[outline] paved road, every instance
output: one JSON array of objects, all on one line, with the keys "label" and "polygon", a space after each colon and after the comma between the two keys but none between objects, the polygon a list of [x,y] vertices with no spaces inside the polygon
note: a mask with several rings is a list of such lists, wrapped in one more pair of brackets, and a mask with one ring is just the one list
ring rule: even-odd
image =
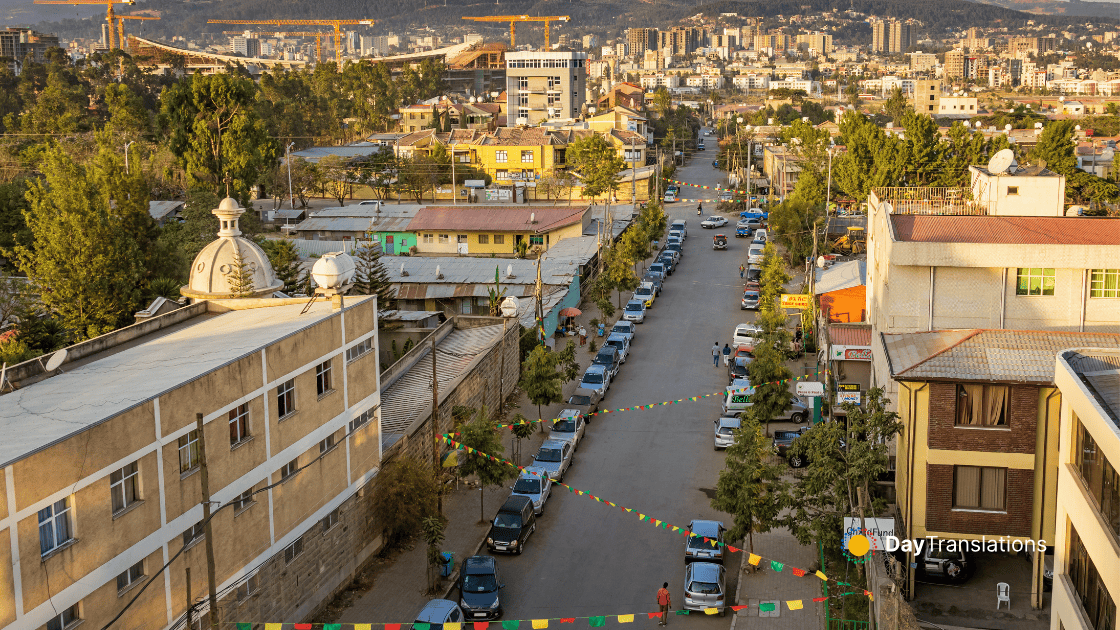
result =
[{"label": "paved road", "polygon": [[[558,489],[521,557],[499,557],[506,587],[505,618],[516,619],[643,613],[656,610],[655,591],[668,580],[675,607],[683,602],[683,536],[638,521],[637,516]],[[670,219],[688,219],[688,236],[682,261],[637,332],[630,357],[608,394],[605,407],[618,408],[716,392],[726,386],[726,369],[712,366],[711,344],[728,342],[735,324],[754,318],[737,308],[742,289],[737,266],[746,259],[746,243],[732,238],[726,251],[714,251],[710,245],[713,231],[700,229],[694,202],[669,204]],[[708,505],[725,455],[712,448],[712,422],[719,414],[719,397],[641,411],[597,416],[577,452],[566,482],[604,499],[683,527],[695,518],[731,519]],[[711,167],[715,141],[678,172],[676,179],[708,185],[721,183],[721,173]],[[673,616],[669,622],[676,627],[726,629],[731,617]],[[728,559],[729,591],[733,595],[739,559],[735,553]],[[714,192],[686,187],[685,198],[712,197]]]}]

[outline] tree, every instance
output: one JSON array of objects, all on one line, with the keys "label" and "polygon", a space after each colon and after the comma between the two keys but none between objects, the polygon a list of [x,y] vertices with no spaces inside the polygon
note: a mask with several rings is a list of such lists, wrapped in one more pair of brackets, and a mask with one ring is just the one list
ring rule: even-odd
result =
[{"label": "tree", "polygon": [[579,176],[582,182],[581,197],[593,199],[605,195],[609,196],[619,189],[619,172],[627,167],[609,141],[596,133],[570,143],[566,151],[566,161]]},{"label": "tree", "polygon": [[231,295],[235,298],[250,297],[254,290],[254,273],[240,252],[240,248],[234,240],[233,260],[229,267],[229,271],[225,273],[230,289]]},{"label": "tree", "polygon": [[427,545],[427,558],[428,592],[434,595],[439,589],[441,580],[440,569],[442,562],[442,556],[439,550],[445,538],[444,532],[445,524],[444,519],[438,516],[427,516],[422,521],[423,534]]},{"label": "tree", "polygon": [[77,79],[69,70],[52,69],[49,73],[42,91],[26,101],[30,106],[20,118],[22,131],[29,134],[61,134],[74,133],[85,129],[87,125],[88,99]]},{"label": "tree", "polygon": [[26,197],[26,186],[23,178],[14,181],[0,184],[0,250],[13,248],[17,242],[26,242],[30,240],[31,236],[24,219],[24,213],[28,207]]},{"label": "tree", "polygon": [[301,208],[306,208],[320,178],[317,165],[309,162],[301,157],[295,157],[291,159],[290,174],[290,182],[292,194],[299,199]]},{"label": "tree", "polygon": [[1045,126],[1031,155],[1033,160],[1044,160],[1048,169],[1057,173],[1068,176],[1077,169],[1076,144],[1073,138],[1075,121],[1071,120],[1052,121]]},{"label": "tree", "polygon": [[347,159],[337,155],[328,155],[319,160],[317,169],[320,180],[320,185],[326,195],[337,200],[340,205],[344,204],[346,198],[350,190],[352,175]]},{"label": "tree", "polygon": [[[542,344],[538,344],[533,348],[524,364],[519,384],[532,404],[538,406],[538,419],[543,419],[541,406],[562,402],[562,376],[557,370],[556,356]],[[541,431],[545,430],[542,423]]]},{"label": "tree", "polygon": [[895,87],[892,91],[891,95],[883,105],[884,112],[892,121],[896,125],[901,123],[903,115],[912,108],[909,102],[900,87]]},{"label": "tree", "polygon": [[622,310],[621,293],[632,291],[638,287],[639,280],[632,265],[631,259],[628,258],[621,243],[605,249],[603,253],[606,267],[603,274],[608,276],[610,285],[616,292],[618,303],[618,308]]},{"label": "tree", "polygon": [[733,541],[748,539],[750,553],[754,552],[753,533],[767,533],[780,522],[779,515],[788,502],[788,486],[781,478],[785,468],[782,464],[771,461],[772,447],[761,424],[754,418],[747,416],[742,421],[741,427],[736,431],[734,444],[728,448],[724,469],[720,472],[714,497],[711,502],[712,508],[731,514],[734,518],[734,525],[728,530],[727,539]]},{"label": "tree", "polygon": [[285,284],[280,291],[292,292],[298,288],[299,278],[301,269],[299,253],[292,241],[283,239],[261,239],[260,244],[267,256],[277,278]]},{"label": "tree", "polygon": [[746,414],[761,423],[766,423],[791,407],[787,381],[792,378],[792,374],[785,364],[791,338],[789,331],[785,327],[786,316],[779,303],[780,294],[784,291],[784,285],[791,280],[783,262],[772,242],[768,242],[764,249],[763,270],[760,280],[760,301],[759,314],[755,321],[763,328],[763,334],[756,343],[753,352],[754,359],[748,366],[748,375],[754,389],[751,395],[751,406]]},{"label": "tree", "polygon": [[4,274],[0,279],[0,328],[6,329],[10,325],[19,320],[21,315],[31,309],[35,301],[30,289],[29,282],[24,278]]},{"label": "tree", "polygon": [[354,288],[355,293],[361,295],[377,295],[378,310],[383,311],[388,310],[395,300],[395,291],[392,286],[388,273],[381,258],[382,254],[380,245],[371,242],[363,246],[355,252],[355,264],[356,270]]},{"label": "tree", "polygon": [[126,84],[110,83],[105,88],[104,100],[107,109],[108,117],[104,129],[112,134],[134,139],[147,134],[150,129],[150,115],[141,97],[137,94]]},{"label": "tree", "polygon": [[436,515],[436,501],[438,488],[431,465],[420,462],[408,455],[404,455],[388,464],[379,475],[379,482],[376,486],[371,507],[374,515],[381,522],[386,546],[394,549],[410,538],[421,528],[424,518]]},{"label": "tree", "polygon": [[[463,476],[476,475],[480,483],[480,523],[486,521],[484,502],[485,487],[499,485],[515,476],[517,470],[503,461],[497,461],[481,456],[476,453],[474,457],[469,457],[460,464],[460,471]],[[459,441],[466,447],[496,457],[502,454],[504,450],[499,432],[484,405],[472,421],[463,427],[460,432],[462,437]]]},{"label": "tree", "polygon": [[823,205],[816,205],[800,198],[792,198],[771,208],[769,222],[774,235],[787,249],[789,257],[793,260],[801,261],[812,254],[812,232],[816,223],[824,214]]},{"label": "tree", "polygon": [[576,346],[574,341],[568,340],[564,349],[556,354],[556,360],[557,366],[561,375],[562,383],[566,383],[579,378],[582,369],[576,357]]},{"label": "tree", "polygon": [[29,244],[18,244],[6,253],[33,283],[44,305],[59,316],[63,325],[81,339],[92,338],[129,322],[139,301],[141,280],[144,275],[143,254],[128,226],[132,218],[118,213],[111,205],[111,189],[95,170],[76,165],[61,148],[49,148],[40,167],[44,178],[29,183],[28,198],[29,206],[23,214],[33,238]]},{"label": "tree", "polygon": [[499,315],[501,303],[504,299],[506,293],[506,289],[502,288],[500,282],[500,268],[496,265],[495,272],[495,282],[493,288],[488,288],[488,311],[490,316],[494,317]]},{"label": "tree", "polygon": [[[891,401],[883,397],[882,388],[871,388],[862,408],[848,403],[843,404],[848,422],[836,421],[818,423],[793,443],[791,453],[808,460],[808,464],[791,489],[791,509],[783,519],[783,523],[803,545],[817,540],[826,549],[840,549],[843,517],[852,515],[857,509],[856,489],[862,489],[870,495],[871,484],[889,471],[889,445],[902,428],[898,414],[888,410]],[[871,514],[879,514],[885,507],[885,501],[872,495]]]}]

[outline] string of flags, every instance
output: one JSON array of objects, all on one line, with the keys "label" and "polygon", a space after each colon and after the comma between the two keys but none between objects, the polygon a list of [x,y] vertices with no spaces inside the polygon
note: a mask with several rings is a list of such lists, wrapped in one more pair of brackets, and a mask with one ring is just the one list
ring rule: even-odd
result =
[{"label": "string of flags", "polygon": [[[735,554],[745,550],[715,539],[697,534],[685,527],[677,526],[637,511],[632,508],[627,508],[564,483],[558,481],[553,484],[569,489],[570,493],[585,497],[613,508],[617,508],[629,514],[637,514],[639,522],[651,522],[655,528],[659,528],[693,538],[701,538],[704,543],[714,547],[722,547]],[[826,582],[832,582],[840,586],[856,587],[848,583],[830,579],[820,569],[812,572],[757,554],[748,552],[748,563],[758,567],[765,559],[773,572],[781,572],[788,568],[795,577],[804,577],[810,575]],[[459,433],[448,433],[441,437],[454,449],[463,449],[469,454],[488,459],[493,462],[504,464],[524,472],[525,468],[505,459],[497,457],[465,445],[451,438],[450,436],[461,437]],[[871,591],[863,590],[863,594],[873,599]],[[800,605],[801,600],[795,600]]]},{"label": "string of flags", "polygon": [[714,190],[722,192],[724,191],[736,193],[747,194],[746,189],[738,189],[728,188],[716,185],[712,186],[695,184],[679,180],[667,180],[671,183],[686,186],[708,190]]}]

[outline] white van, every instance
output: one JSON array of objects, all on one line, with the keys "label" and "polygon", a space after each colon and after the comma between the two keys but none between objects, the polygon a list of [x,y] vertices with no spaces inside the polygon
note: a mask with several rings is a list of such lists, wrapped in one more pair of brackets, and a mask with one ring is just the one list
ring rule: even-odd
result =
[{"label": "white van", "polygon": [[751,406],[751,396],[755,390],[747,379],[735,379],[730,386],[727,387],[722,405],[722,415],[736,415],[744,411]]},{"label": "white van", "polygon": [[763,262],[764,254],[764,245],[752,243],[748,251],[748,264],[753,265],[759,265]]}]

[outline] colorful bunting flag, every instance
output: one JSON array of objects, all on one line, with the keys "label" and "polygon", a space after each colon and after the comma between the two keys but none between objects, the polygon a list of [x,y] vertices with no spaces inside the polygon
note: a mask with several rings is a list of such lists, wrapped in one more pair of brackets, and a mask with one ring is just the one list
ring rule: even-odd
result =
[{"label": "colorful bunting flag", "polygon": [[503,630],[518,630],[520,620],[502,620],[502,626]]},{"label": "colorful bunting flag", "polygon": [[749,556],[748,561],[751,565],[758,566],[761,560],[761,556],[751,553]]},{"label": "colorful bunting flag", "polygon": [[312,624],[293,624],[294,630],[312,630]]},{"label": "colorful bunting flag", "polygon": [[589,627],[605,627],[605,616],[594,616],[589,618]]},{"label": "colorful bunting flag", "polygon": [[575,622],[575,618],[561,618],[559,623],[573,623]]},{"label": "colorful bunting flag", "polygon": [[772,612],[776,609],[776,605],[771,602],[763,602],[759,604],[759,608],[760,612]]},{"label": "colorful bunting flag", "polygon": [[780,572],[784,569],[784,564],[775,560],[771,560],[771,568],[776,572]]},{"label": "colorful bunting flag", "polygon": [[251,630],[253,624],[249,623],[239,622],[236,625],[237,630]]},{"label": "colorful bunting flag", "polygon": [[827,577],[822,571],[818,570],[815,573],[816,576],[822,580],[827,581],[829,581]]},{"label": "colorful bunting flag", "polygon": [[[372,624],[354,624],[354,630],[372,630]],[[397,624],[391,624],[394,625],[399,625]],[[389,624],[385,624],[388,626]]]},{"label": "colorful bunting flag", "polygon": [[278,623],[265,623],[265,630],[282,630],[282,624]]},{"label": "colorful bunting flag", "polygon": [[401,624],[386,624],[385,630],[401,630]]},{"label": "colorful bunting flag", "polygon": [[657,618],[661,616],[661,612],[651,612],[646,614],[648,619],[653,619]]},{"label": "colorful bunting flag", "polygon": [[705,615],[714,615],[718,613],[720,609],[716,608],[713,608],[709,607],[704,610]]},{"label": "colorful bunting flag", "polygon": [[618,615],[618,623],[633,623],[635,618],[635,614],[626,614],[624,615]]},{"label": "colorful bunting flag", "polygon": [[341,624],[324,624],[323,629],[324,630],[341,630],[342,626]]},{"label": "colorful bunting flag", "polygon": [[461,630],[462,622],[448,622],[443,624],[444,630]]},{"label": "colorful bunting flag", "polygon": [[536,630],[540,630],[548,627],[548,619],[533,619],[532,622],[532,627]]},{"label": "colorful bunting flag", "polygon": [[818,598],[813,598],[813,600],[811,601],[818,603],[827,601],[828,597],[816,597]]},{"label": "colorful bunting flag", "polygon": [[421,623],[419,622],[412,625],[413,630],[430,630],[430,623]]},{"label": "colorful bunting flag", "polygon": [[791,611],[795,610],[799,610],[803,608],[803,600],[790,600],[786,602],[788,607]]},{"label": "colorful bunting flag", "polygon": [[488,630],[489,622],[473,622],[473,630]]},{"label": "colorful bunting flag", "polygon": [[686,609],[679,609],[675,611],[676,616],[677,615],[687,615],[691,612],[690,611]]},{"label": "colorful bunting flag", "polygon": [[737,612],[750,607],[746,605],[738,605],[736,606],[731,606],[731,609]]},{"label": "colorful bunting flag", "polygon": [[791,567],[791,569],[793,573],[796,577],[803,577],[806,575],[806,571],[802,569]]}]

